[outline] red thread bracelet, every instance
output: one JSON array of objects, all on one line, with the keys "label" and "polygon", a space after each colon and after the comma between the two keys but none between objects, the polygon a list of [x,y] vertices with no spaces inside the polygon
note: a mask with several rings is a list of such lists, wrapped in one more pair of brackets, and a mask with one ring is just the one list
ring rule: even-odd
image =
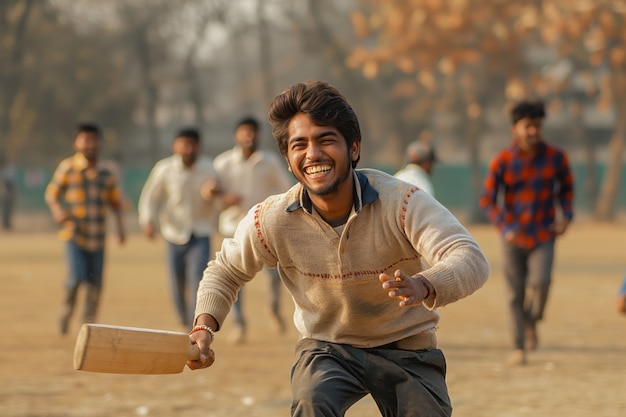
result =
[{"label": "red thread bracelet", "polygon": [[207,331],[211,336],[211,337],[213,341],[215,337],[215,333],[214,331],[211,327],[204,325],[197,325],[189,332],[189,336],[190,335],[198,331],[203,330]]}]

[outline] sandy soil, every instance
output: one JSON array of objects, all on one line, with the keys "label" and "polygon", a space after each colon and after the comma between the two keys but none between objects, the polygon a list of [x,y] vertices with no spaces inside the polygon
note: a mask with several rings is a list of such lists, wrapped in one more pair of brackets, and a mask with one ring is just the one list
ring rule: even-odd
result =
[{"label": "sandy soil", "polygon": [[[52,232],[0,233],[0,328],[4,329],[0,344],[0,417],[120,417],[143,416],[166,417],[289,416],[290,392],[288,380],[296,334],[292,327],[285,336],[277,336],[266,321],[264,276],[257,277],[248,288],[246,310],[251,329],[247,345],[236,346],[229,342],[228,322],[215,343],[217,362],[208,370],[153,376],[99,374],[75,371],[71,363],[78,322],[74,321],[67,337],[58,334],[58,317],[62,300],[65,269],[62,247]],[[487,285],[469,298],[443,308],[438,340],[448,359],[448,386],[457,417],[625,416],[626,410],[626,318],[614,312],[615,295],[626,268],[624,225],[575,224],[558,246],[555,279],[545,322],[540,326],[540,348],[531,354],[529,366],[513,368],[504,365],[509,351],[509,336],[503,298],[503,285],[497,235],[489,225],[470,228],[490,259],[493,271]],[[105,289],[99,321],[103,323],[183,331],[177,325],[170,300],[164,265],[164,246],[159,242],[149,242],[134,233],[124,248],[109,242]],[[348,417],[380,416],[372,400],[366,397],[349,411]],[[285,310],[291,311],[291,300],[285,295]]]}]

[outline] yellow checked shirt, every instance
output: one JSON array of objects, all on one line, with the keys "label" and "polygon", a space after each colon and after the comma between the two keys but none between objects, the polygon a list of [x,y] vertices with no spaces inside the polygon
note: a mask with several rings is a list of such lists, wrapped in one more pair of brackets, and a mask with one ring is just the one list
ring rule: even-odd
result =
[{"label": "yellow checked shirt", "polygon": [[70,218],[59,233],[59,237],[64,241],[73,240],[77,245],[86,250],[93,251],[103,249],[105,243],[107,207],[111,207],[116,210],[121,208],[121,196],[116,177],[108,166],[103,163],[98,163],[95,168],[88,169],[88,162],[82,154],[77,153],[61,162],[55,171],[52,178],[45,191],[45,198],[49,205],[53,202],[62,203],[69,214]]}]

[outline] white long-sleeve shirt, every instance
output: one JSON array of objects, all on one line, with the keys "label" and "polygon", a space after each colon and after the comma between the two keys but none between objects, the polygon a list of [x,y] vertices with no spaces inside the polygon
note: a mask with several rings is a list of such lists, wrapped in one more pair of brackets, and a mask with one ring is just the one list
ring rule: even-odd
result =
[{"label": "white long-sleeve shirt", "polygon": [[226,237],[232,237],[238,224],[252,206],[262,201],[270,195],[283,193],[293,185],[281,160],[273,153],[262,150],[256,150],[249,158],[245,158],[242,150],[239,146],[235,147],[222,153],[215,158],[214,163],[215,168],[219,175],[222,187],[229,192],[237,194],[241,197],[240,203],[224,210],[219,217],[219,232]]},{"label": "white long-sleeve shirt", "polygon": [[410,163],[403,168],[394,174],[395,177],[416,186],[426,192],[432,196],[434,196],[434,189],[429,175],[423,168],[416,164]]},{"label": "white long-sleeve shirt", "polygon": [[192,234],[199,237],[209,236],[215,232],[219,210],[218,201],[206,201],[202,198],[200,190],[203,184],[210,180],[217,180],[218,176],[211,159],[205,156],[199,156],[193,166],[189,168],[185,167],[179,155],[173,155],[157,162],[151,171],[141,193],[138,205],[140,226],[144,227],[149,223],[160,226],[161,234],[167,241],[177,244],[184,244],[188,242]]}]

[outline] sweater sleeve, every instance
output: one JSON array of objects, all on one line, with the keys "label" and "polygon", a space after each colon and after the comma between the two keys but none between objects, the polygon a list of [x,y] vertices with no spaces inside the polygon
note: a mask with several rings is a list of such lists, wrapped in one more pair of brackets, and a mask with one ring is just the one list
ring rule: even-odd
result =
[{"label": "sweater sleeve", "polygon": [[441,307],[470,295],[482,286],[487,280],[489,273],[489,264],[477,242],[450,211],[425,192],[417,191],[405,200],[406,218],[404,225],[405,234],[430,267],[421,272],[432,284],[435,288],[436,298],[427,300],[425,307],[430,308]]},{"label": "sweater sleeve", "polygon": [[195,318],[201,314],[209,314],[213,316],[221,327],[232,305],[236,299],[238,290],[255,277],[258,272],[262,270],[263,265],[275,266],[276,261],[262,244],[263,240],[261,227],[262,221],[258,219],[262,214],[262,205],[258,204],[252,208],[239,224],[234,238],[227,238],[223,240],[221,249],[216,254],[215,260],[210,261],[204,272],[199,286],[195,314]]}]

